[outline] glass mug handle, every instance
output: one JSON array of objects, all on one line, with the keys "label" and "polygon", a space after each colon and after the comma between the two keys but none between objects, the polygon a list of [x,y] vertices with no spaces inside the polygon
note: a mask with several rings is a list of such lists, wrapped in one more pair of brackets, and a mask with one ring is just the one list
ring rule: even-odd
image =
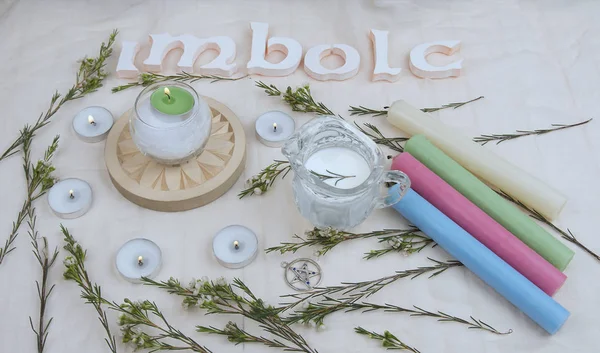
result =
[{"label": "glass mug handle", "polygon": [[399,201],[405,194],[410,187],[411,183],[409,177],[404,173],[400,171],[395,170],[391,170],[384,173],[383,182],[387,183],[391,182],[399,185],[398,193],[393,194],[387,194],[387,192],[385,196],[379,196],[376,200],[375,204],[375,208],[384,208],[393,205]]}]

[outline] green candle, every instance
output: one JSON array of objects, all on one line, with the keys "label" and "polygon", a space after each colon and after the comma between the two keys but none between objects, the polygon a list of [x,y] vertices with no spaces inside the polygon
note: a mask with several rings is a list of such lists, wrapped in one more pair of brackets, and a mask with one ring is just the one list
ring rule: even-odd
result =
[{"label": "green candle", "polygon": [[160,112],[169,115],[181,115],[190,111],[194,105],[194,99],[191,93],[184,89],[183,88],[171,86],[172,87],[161,87],[152,93],[150,100],[153,107]]},{"label": "green candle", "polygon": [[428,141],[424,135],[415,135],[406,142],[405,150],[417,159],[476,205],[541,256],[561,271],[565,269],[575,253],[546,231],[513,204],[503,198],[472,174]]}]

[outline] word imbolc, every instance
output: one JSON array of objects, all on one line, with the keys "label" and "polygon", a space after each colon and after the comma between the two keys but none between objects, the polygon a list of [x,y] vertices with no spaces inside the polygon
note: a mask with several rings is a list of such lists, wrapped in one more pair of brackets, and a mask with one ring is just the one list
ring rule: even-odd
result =
[{"label": "word imbolc", "polygon": [[[163,62],[169,51],[178,48],[184,50],[177,64],[178,70],[194,74],[194,63],[205,50],[215,50],[220,54],[210,62],[199,67],[195,73],[231,77],[239,70],[235,62],[236,52],[236,45],[231,37],[217,36],[201,38],[188,34],[173,36],[167,33],[149,35],[150,53],[143,63],[144,72],[163,72]],[[250,58],[246,66],[248,74],[256,74],[266,76],[287,76],[296,71],[302,60],[303,48],[297,40],[289,37],[268,37],[269,23],[251,22],[252,38]],[[359,71],[361,57],[356,48],[346,44],[325,44],[309,47],[304,56],[304,70],[308,76],[320,81],[335,80],[344,80],[354,77]],[[433,53],[452,55],[460,50],[461,43],[458,39],[423,43],[414,47],[409,54],[409,68],[416,77],[437,79],[460,76],[463,59],[442,66],[435,66],[428,62],[427,56]],[[388,31],[371,29],[369,35],[374,51],[374,67],[372,80],[393,82],[399,80],[402,69],[390,67],[388,61]],[[140,73],[134,62],[140,48],[140,43],[131,41],[122,41],[122,49],[116,69],[119,78],[135,78]],[[330,55],[339,55],[344,61],[343,65],[333,69],[328,69],[321,64],[321,60]],[[272,63],[266,60],[266,55],[277,50],[285,55],[284,59],[277,63]]]}]

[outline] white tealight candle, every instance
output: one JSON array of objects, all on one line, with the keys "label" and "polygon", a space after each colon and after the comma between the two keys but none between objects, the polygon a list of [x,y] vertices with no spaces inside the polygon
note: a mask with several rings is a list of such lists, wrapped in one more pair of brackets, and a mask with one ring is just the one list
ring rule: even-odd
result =
[{"label": "white tealight candle", "polygon": [[79,138],[86,142],[99,142],[105,139],[113,125],[114,120],[112,114],[105,108],[97,106],[91,106],[93,107],[88,107],[80,111],[73,119],[72,125],[74,130]]},{"label": "white tealight candle", "polygon": [[119,273],[127,280],[134,283],[140,283],[141,277],[145,277],[154,278],[160,269],[162,262],[162,256],[161,251],[157,244],[148,239],[142,238],[136,238],[125,243],[119,250],[116,256],[115,265]]},{"label": "white tealight candle", "polygon": [[48,203],[53,212],[60,218],[69,219],[77,218],[85,214],[88,210],[92,202],[92,190],[90,186],[87,182],[80,179],[72,178],[59,181],[48,191]]},{"label": "white tealight candle", "polygon": [[241,268],[246,266],[252,262],[257,255],[258,245],[258,240],[255,233],[246,227],[239,225],[231,225],[220,230],[213,239],[213,252],[219,263],[228,268]]},{"label": "white tealight candle", "polygon": [[325,183],[341,189],[348,189],[356,187],[363,183],[369,176],[371,172],[371,168],[365,159],[358,153],[350,149],[339,147],[329,147],[317,151],[308,157],[304,165],[308,170],[319,175],[321,180]]},{"label": "white tealight candle", "polygon": [[258,117],[255,124],[256,135],[260,142],[269,147],[279,147],[295,132],[295,122],[293,118],[284,112],[278,111],[269,111]]}]

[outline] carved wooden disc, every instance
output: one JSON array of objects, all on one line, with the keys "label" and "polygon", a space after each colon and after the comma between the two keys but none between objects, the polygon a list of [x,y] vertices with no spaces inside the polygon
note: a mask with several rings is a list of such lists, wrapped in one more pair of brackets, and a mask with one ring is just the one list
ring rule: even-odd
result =
[{"label": "carved wooden disc", "polygon": [[203,206],[213,201],[230,189],[239,177],[245,166],[245,147],[246,143],[244,130],[237,116],[223,104],[211,98],[202,97],[210,106],[212,114],[212,128],[211,135],[203,152],[196,158],[177,166],[168,166],[160,164],[141,153],[132,140],[129,129],[129,116],[131,111],[125,112],[114,125],[108,136],[105,149],[105,161],[111,179],[118,191],[130,201],[143,207],[160,211],[183,211]]}]

